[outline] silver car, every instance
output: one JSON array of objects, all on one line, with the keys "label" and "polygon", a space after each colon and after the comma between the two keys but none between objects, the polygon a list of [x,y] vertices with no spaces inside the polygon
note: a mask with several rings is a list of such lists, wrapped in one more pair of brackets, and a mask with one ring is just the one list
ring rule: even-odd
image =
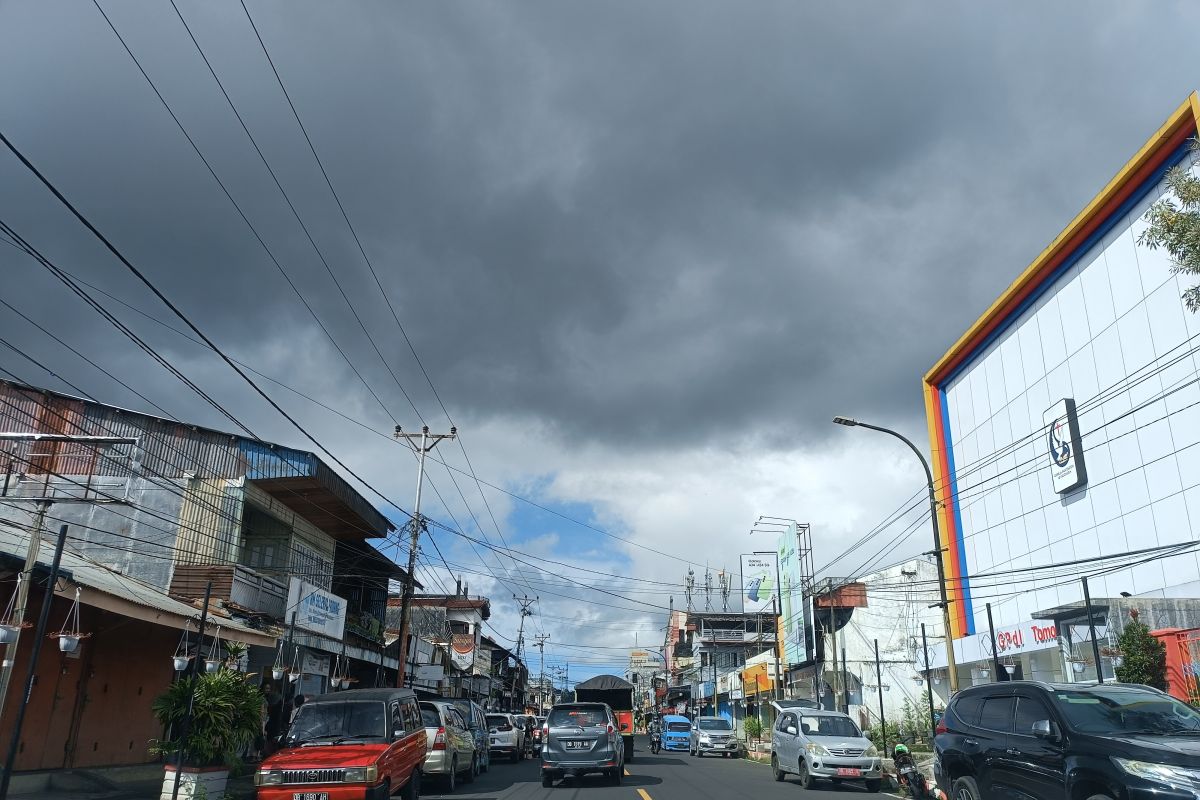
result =
[{"label": "silver car", "polygon": [[689,755],[702,756],[712,753],[728,758],[740,755],[740,744],[732,724],[729,720],[723,717],[701,716],[692,724],[689,739]]},{"label": "silver car", "polygon": [[881,785],[881,762],[877,748],[866,738],[848,716],[839,712],[802,708],[781,709],[772,733],[771,764],[775,780],[782,781],[789,774],[797,774],[801,788],[811,788],[815,780],[822,778],[837,782],[851,780],[864,782],[868,792],[879,792]]},{"label": "silver car", "polygon": [[611,708],[604,703],[568,703],[554,706],[547,718],[545,738],[542,749],[542,783],[544,787],[551,787],[554,781],[567,776],[576,777],[590,773],[602,773],[614,784],[619,785],[623,778],[625,759],[623,732]]},{"label": "silver car", "polygon": [[466,782],[472,782],[478,774],[479,765],[473,736],[467,724],[454,704],[448,701],[420,701],[419,706],[427,737],[427,753],[422,771],[425,776],[442,776],[446,779],[448,791],[453,792],[460,777]]}]

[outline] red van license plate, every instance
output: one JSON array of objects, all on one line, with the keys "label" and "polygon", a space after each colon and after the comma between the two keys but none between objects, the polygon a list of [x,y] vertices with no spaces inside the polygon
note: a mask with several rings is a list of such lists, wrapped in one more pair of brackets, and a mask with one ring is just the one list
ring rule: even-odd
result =
[{"label": "red van license plate", "polygon": [[328,792],[295,792],[292,796],[292,800],[329,800]]},{"label": "red van license plate", "polygon": [[855,768],[837,768],[837,775],[840,777],[861,777],[861,769]]}]

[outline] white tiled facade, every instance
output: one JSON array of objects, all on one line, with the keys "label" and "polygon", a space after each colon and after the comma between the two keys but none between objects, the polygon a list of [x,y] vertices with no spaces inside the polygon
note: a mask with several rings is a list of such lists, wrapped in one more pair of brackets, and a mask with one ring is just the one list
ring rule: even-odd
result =
[{"label": "white tiled facade", "polygon": [[[1200,317],[1187,311],[1180,297],[1190,278],[1172,275],[1167,254],[1137,244],[1145,211],[1165,191],[1160,183],[946,385],[946,400],[967,572],[970,578],[975,632],[988,630],[984,603],[991,601],[997,627],[1029,619],[1032,612],[1081,599],[1083,593],[1075,573],[1019,584],[1012,575],[989,579],[986,574],[1200,539],[1200,382]],[[1137,565],[1090,580],[1093,597],[1116,597],[1122,590],[1137,595],[1200,597],[1200,556],[1189,554]],[[1064,396],[1077,401],[1088,484],[1062,497],[1052,490],[1042,414]]]}]

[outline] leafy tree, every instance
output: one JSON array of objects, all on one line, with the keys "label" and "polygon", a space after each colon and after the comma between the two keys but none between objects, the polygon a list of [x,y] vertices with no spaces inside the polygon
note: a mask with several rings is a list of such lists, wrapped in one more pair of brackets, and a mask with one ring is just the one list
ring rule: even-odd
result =
[{"label": "leafy tree", "polygon": [[1120,682],[1143,684],[1165,691],[1167,687],[1166,674],[1166,648],[1165,643],[1151,635],[1148,626],[1138,620],[1136,611],[1131,611],[1131,620],[1125,627],[1118,640],[1118,646],[1121,656],[1121,663],[1115,670],[1117,678]]},{"label": "leafy tree", "polygon": [[[1173,262],[1172,272],[1177,274],[1200,275],[1200,179],[1192,175],[1188,168],[1177,166],[1168,171],[1165,184],[1173,197],[1166,197],[1153,204],[1144,216],[1150,226],[1138,237],[1138,243],[1153,249],[1164,248]],[[1188,309],[1194,313],[1200,309],[1200,284],[1186,289],[1182,296]],[[1200,152],[1200,142],[1193,139],[1192,152]]]}]

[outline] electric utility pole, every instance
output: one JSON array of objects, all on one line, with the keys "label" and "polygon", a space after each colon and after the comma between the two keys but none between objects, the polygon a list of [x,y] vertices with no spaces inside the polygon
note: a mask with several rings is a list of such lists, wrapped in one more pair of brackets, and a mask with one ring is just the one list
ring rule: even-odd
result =
[{"label": "electric utility pole", "polygon": [[545,681],[544,658],[544,648],[545,642],[551,638],[549,635],[543,634],[535,637],[536,642],[534,646],[539,649],[539,712],[545,707]]},{"label": "electric utility pole", "polygon": [[427,426],[422,426],[421,433],[405,433],[398,424],[395,429],[394,436],[398,440],[403,439],[418,455],[418,476],[414,509],[410,523],[410,549],[401,606],[400,650],[397,674],[397,687],[404,687],[407,668],[408,644],[412,600],[414,592],[414,578],[420,535],[425,526],[420,510],[423,484],[425,456],[435,448],[442,440],[456,438],[456,427],[451,427],[449,434],[430,434]]},{"label": "electric utility pole", "polygon": [[[523,665],[523,630],[525,618],[533,615],[531,608],[532,604],[538,601],[538,597],[530,598],[526,596],[520,597],[514,596],[514,600],[516,600],[520,606],[520,622],[518,635],[516,652],[517,668],[517,677],[519,678],[521,666]],[[515,693],[515,681],[514,683],[514,695]]]}]

